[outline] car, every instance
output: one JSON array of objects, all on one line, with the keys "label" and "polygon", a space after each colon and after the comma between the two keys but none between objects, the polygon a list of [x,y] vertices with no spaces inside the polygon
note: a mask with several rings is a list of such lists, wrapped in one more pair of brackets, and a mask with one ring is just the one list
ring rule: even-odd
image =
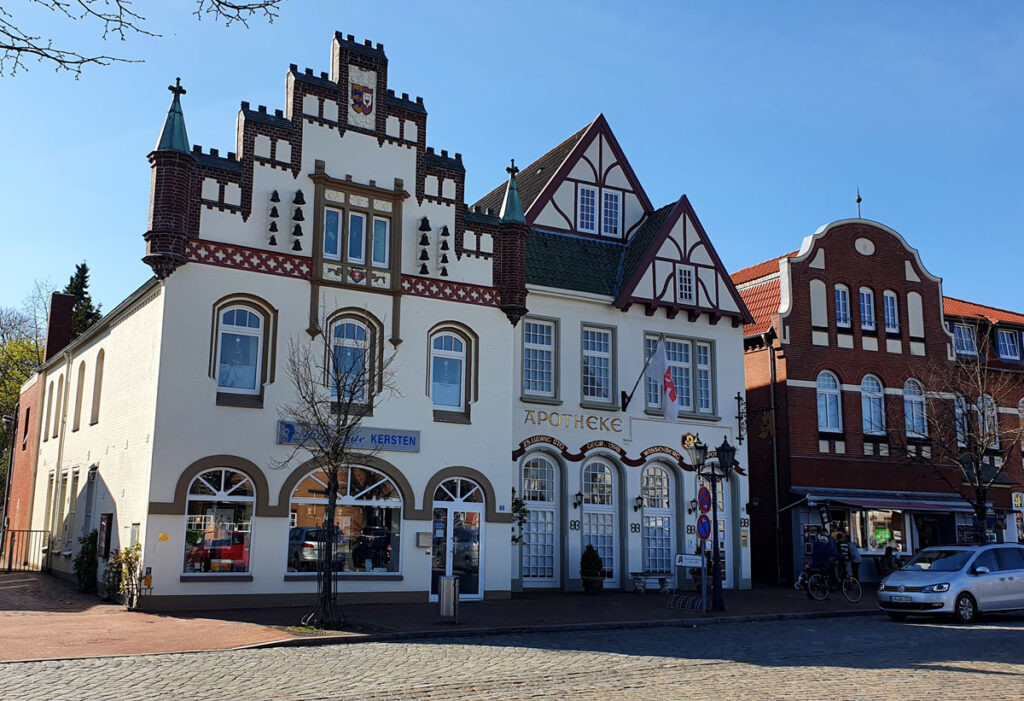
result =
[{"label": "car", "polygon": [[[288,567],[290,571],[316,571],[320,550],[320,542],[323,538],[321,527],[304,527],[292,527],[289,533],[288,560]],[[336,563],[335,570],[342,570],[344,561],[347,551],[344,535],[339,530],[336,536],[334,555]]]},{"label": "car", "polygon": [[384,527],[368,527],[363,528],[361,534],[356,540],[352,548],[353,562],[356,569],[362,568],[370,571],[376,568],[387,568],[391,563],[392,550],[391,545],[391,531]]},{"label": "car", "polygon": [[221,533],[221,537],[207,542],[202,542],[190,547],[186,557],[186,571],[205,572],[247,572],[249,567],[249,533],[241,531],[230,531]]},{"label": "car", "polygon": [[878,588],[878,606],[894,620],[902,620],[911,614],[932,614],[947,615],[962,623],[972,623],[982,613],[1024,609],[1024,544],[989,544],[966,546],[935,546],[920,551],[904,565],[883,579]]}]

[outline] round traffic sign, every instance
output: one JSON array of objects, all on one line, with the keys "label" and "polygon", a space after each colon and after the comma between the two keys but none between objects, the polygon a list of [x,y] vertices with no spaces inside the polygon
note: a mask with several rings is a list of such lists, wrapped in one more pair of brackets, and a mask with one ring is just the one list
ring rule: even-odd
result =
[{"label": "round traffic sign", "polygon": [[702,514],[697,521],[697,535],[703,540],[707,540],[711,534],[711,521],[707,514]]},{"label": "round traffic sign", "polygon": [[712,508],[712,499],[710,491],[706,486],[701,486],[698,492],[698,499],[697,499],[699,508],[702,513],[706,513]]}]

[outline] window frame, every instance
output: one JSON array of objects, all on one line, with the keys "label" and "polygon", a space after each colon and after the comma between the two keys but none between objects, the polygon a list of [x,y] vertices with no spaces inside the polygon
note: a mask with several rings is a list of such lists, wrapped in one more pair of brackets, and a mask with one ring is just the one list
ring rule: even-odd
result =
[{"label": "window frame", "polygon": [[[428,343],[429,354],[428,373],[428,379],[429,395],[435,412],[464,413],[468,406],[467,388],[469,348],[467,339],[451,329],[444,328],[434,332],[429,336]],[[438,404],[434,396],[434,364],[435,358],[449,358],[459,360],[461,364],[459,382],[459,405]],[[445,337],[450,337],[462,345],[462,351],[441,349],[435,348],[435,341]]]},{"label": "window frame", "polygon": [[[623,199],[622,192],[618,190],[606,188],[601,188],[600,193],[600,233],[602,237],[611,238],[622,238],[622,233],[623,210],[622,207]],[[610,197],[615,200],[615,214],[614,231],[610,233],[605,229],[608,222],[608,214],[606,210],[606,199]]]},{"label": "window frame", "polygon": [[[209,369],[209,375],[216,389],[216,405],[240,408],[262,408],[267,385],[273,384],[276,378],[277,335],[278,329],[278,310],[265,300],[252,294],[239,292],[227,295],[216,301],[212,306]],[[261,321],[260,330],[262,334],[258,347],[257,387],[256,391],[236,392],[220,386],[219,374],[220,356],[222,338],[221,323],[224,314],[230,309],[240,308],[255,314]]]},{"label": "window frame", "polygon": [[[373,389],[373,358],[371,354],[375,344],[373,330],[365,320],[352,316],[341,316],[332,320],[328,326],[328,353],[324,368],[324,382],[331,396],[332,402],[339,402],[339,397],[337,393],[338,388],[333,381],[332,369],[334,365],[336,356],[336,348],[356,348],[362,351],[361,355],[362,371],[363,378],[359,396],[355,397],[353,404],[363,406],[372,403]],[[350,325],[362,331],[363,339],[348,339],[343,336],[339,339],[336,332],[341,327]]]},{"label": "window frame", "polygon": [[[252,575],[253,535],[253,523],[255,519],[258,493],[255,480],[245,472],[234,468],[223,466],[213,466],[198,473],[190,480],[185,492],[185,506],[183,518],[184,534],[183,543],[188,547],[188,533],[190,529],[190,518],[195,515],[189,513],[189,504],[195,502],[207,502],[227,504],[249,504],[249,512],[248,531],[237,531],[248,534],[249,540],[245,556],[245,569],[222,572],[186,570],[186,565],[191,554],[187,549],[182,551],[181,576],[188,577],[213,578],[224,575]],[[208,474],[216,471],[221,471],[221,488],[212,495],[192,494],[193,485]],[[243,479],[226,491],[224,485],[228,472],[240,475]],[[231,494],[248,482],[252,495]],[[211,490],[213,486],[206,483]]]},{"label": "window frame", "polygon": [[[678,409],[679,415],[694,419],[716,419],[719,415],[717,388],[717,342],[713,339],[671,335],[650,331],[643,333],[641,358],[646,361],[649,353],[653,352],[660,337],[664,336],[666,343],[679,343],[689,346],[689,363],[668,360],[669,368],[676,367],[689,372],[689,405],[679,404]],[[709,354],[709,384],[711,404],[710,410],[699,408],[698,352],[698,346],[707,346]],[[651,386],[646,375],[643,381],[644,393],[644,410],[647,415],[662,416],[660,397],[657,402],[652,403]],[[683,396],[681,388],[677,385],[677,395],[681,400]]]},{"label": "window frame", "polygon": [[[240,304],[231,304],[221,307],[218,312],[216,373],[217,387],[217,393],[255,396],[261,394],[262,388],[260,380],[262,376],[263,350],[267,320],[262,313],[255,310],[251,306]],[[221,357],[224,346],[224,335],[229,333],[238,336],[255,337],[257,341],[256,354],[256,363],[252,388],[234,388],[221,384],[223,376]],[[242,311],[255,316],[259,323],[255,330],[249,326],[239,326],[233,323],[229,324],[223,320],[226,313]]]},{"label": "window frame", "polygon": [[[898,334],[900,331],[898,302],[898,295],[894,292],[886,289],[883,293],[883,312],[885,328],[886,333],[894,333]],[[890,302],[891,304],[891,319],[893,323],[890,325]]]},{"label": "window frame", "polygon": [[[977,342],[976,333],[974,327],[968,324],[960,323],[954,323],[952,329],[954,340],[954,351],[959,354],[977,356]],[[966,344],[962,344],[961,341],[969,341],[969,350]],[[962,349],[960,345],[965,345]]]},{"label": "window frame", "polygon": [[862,330],[874,331],[877,329],[875,315],[874,293],[872,289],[868,287],[860,287],[858,296],[859,300],[860,324]]},{"label": "window frame", "polygon": [[[694,265],[679,264],[676,270],[676,292],[679,303],[684,304],[695,305],[697,300],[696,279],[696,270]],[[688,274],[689,280],[689,295],[685,294],[684,274]]]},{"label": "window frame", "polygon": [[[866,374],[862,379],[860,386],[862,401],[862,430],[864,435],[875,436],[886,436],[885,397],[885,391],[883,382],[875,374]],[[880,426],[875,428],[873,419],[872,404],[877,402]],[[869,390],[865,386],[870,379],[878,384],[878,390]]]},{"label": "window frame", "polygon": [[[1016,330],[1002,329],[997,329],[997,351],[1000,358],[1007,360],[1020,360],[1020,341],[1019,334]],[[1013,355],[1008,353],[1004,354],[1004,338],[1008,339],[1006,345],[1008,351],[1011,344],[1012,344]]]},{"label": "window frame", "polygon": [[99,421],[99,416],[102,390],[105,358],[105,349],[101,348],[97,354],[94,368],[93,387],[91,401],[90,425],[96,425]]},{"label": "window frame", "polygon": [[[342,257],[342,252],[344,248],[345,234],[345,209],[337,207],[329,207],[325,206],[323,218],[323,232],[322,253],[324,260],[340,261]],[[327,249],[328,214],[333,214],[337,215],[337,236],[336,241],[337,247],[337,251],[330,253]]]},{"label": "window frame", "polygon": [[[842,393],[842,384],[836,374],[829,370],[823,370],[817,374],[816,383],[816,400],[818,429],[819,433],[826,433],[841,434],[843,430]],[[836,413],[836,422],[834,426],[828,422],[829,416],[828,405],[829,397],[835,397]],[[821,387],[821,381],[826,375],[835,381],[835,387]],[[822,397],[825,397],[825,423],[822,422]]]},{"label": "window frame", "polygon": [[[594,185],[590,185],[582,183],[577,183],[576,202],[576,228],[577,232],[594,235],[598,234],[600,223],[600,188]],[[583,200],[585,191],[593,196],[593,221],[591,228],[585,228],[583,224]]]},{"label": "window frame", "polygon": [[834,287],[834,311],[836,326],[839,328],[851,328],[850,297],[850,292],[849,287],[844,284],[836,284]]},{"label": "window frame", "polygon": [[[345,262],[352,265],[367,266],[367,223],[371,220],[371,216],[366,212],[348,209],[346,213],[345,246]],[[353,257],[352,252],[352,243],[353,237],[352,224],[353,218],[358,218],[362,220],[362,229],[359,239],[361,254],[359,258]]]},{"label": "window frame", "polygon": [[[387,269],[390,265],[390,250],[391,222],[390,218],[374,215],[372,218],[372,225],[369,238],[372,242],[370,254],[370,267],[381,269]],[[384,254],[382,262],[377,260],[378,245],[376,231],[378,222],[384,224],[384,231],[383,248]]]},{"label": "window frame", "polygon": [[[902,393],[905,423],[905,430],[907,438],[927,438],[928,434],[926,397],[923,385],[917,380],[909,377],[904,383]],[[918,430],[917,416],[920,416],[920,430]],[[915,386],[919,393],[909,391]]]},{"label": "window frame", "polygon": [[[617,406],[617,379],[616,366],[617,362],[616,331],[615,327],[586,323],[581,323],[580,338],[580,406],[586,406],[604,408],[610,406]],[[585,386],[584,361],[588,356],[596,358],[607,358],[608,364],[608,396],[605,398],[587,395]],[[586,351],[585,346],[585,337],[588,332],[599,334],[607,334],[608,344],[608,350],[606,354],[595,351]]]},{"label": "window frame", "polygon": [[[523,329],[521,337],[520,388],[523,399],[528,401],[545,400],[557,401],[559,396],[559,320],[551,318],[527,316],[523,321]],[[541,353],[550,352],[551,374],[551,392],[527,389],[527,351]],[[550,346],[537,343],[532,343],[527,340],[527,324],[551,327],[551,342]]]}]

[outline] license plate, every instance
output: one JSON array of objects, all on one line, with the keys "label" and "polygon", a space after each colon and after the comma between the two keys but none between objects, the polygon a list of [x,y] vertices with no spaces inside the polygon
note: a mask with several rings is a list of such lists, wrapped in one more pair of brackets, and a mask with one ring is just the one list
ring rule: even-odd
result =
[{"label": "license plate", "polygon": [[909,602],[913,599],[909,596],[891,596],[890,600],[894,602]]}]

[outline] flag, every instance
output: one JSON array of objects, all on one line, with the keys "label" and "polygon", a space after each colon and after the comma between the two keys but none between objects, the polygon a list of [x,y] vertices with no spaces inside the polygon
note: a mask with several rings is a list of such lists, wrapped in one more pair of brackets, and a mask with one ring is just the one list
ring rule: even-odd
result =
[{"label": "flag", "polygon": [[648,364],[646,375],[659,389],[659,393],[663,415],[666,420],[676,422],[678,414],[677,391],[667,361],[667,356],[663,340],[659,339],[655,351]]}]

